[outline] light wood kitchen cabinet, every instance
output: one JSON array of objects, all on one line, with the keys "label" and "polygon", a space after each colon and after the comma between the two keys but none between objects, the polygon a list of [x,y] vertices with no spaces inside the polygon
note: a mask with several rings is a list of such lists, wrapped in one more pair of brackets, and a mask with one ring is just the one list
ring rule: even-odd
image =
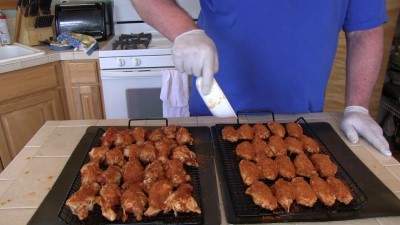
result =
[{"label": "light wood kitchen cabinet", "polygon": [[17,5],[17,0],[1,0],[0,3],[0,9],[16,9]]},{"label": "light wood kitchen cabinet", "polygon": [[[346,76],[345,72],[346,66],[346,42],[344,33],[341,32],[338,44],[338,47],[330,78],[325,96],[325,104],[324,111],[330,111],[343,112],[345,107],[345,92]],[[373,118],[377,117],[384,81],[386,74],[387,65],[389,60],[390,52],[391,47],[398,16],[400,12],[400,0],[386,0],[387,14],[389,19],[388,23],[384,24],[384,31],[385,35],[384,40],[384,53],[379,76],[374,88],[371,99],[369,109],[370,113]]]},{"label": "light wood kitchen cabinet", "polygon": [[103,109],[101,87],[99,72],[98,60],[77,60],[73,61],[63,61],[62,65],[64,76],[65,86],[70,115],[71,119],[103,119]]},{"label": "light wood kitchen cabinet", "polygon": [[65,98],[60,63],[52,63],[2,74],[0,74],[0,171],[2,171],[28,142],[46,121],[51,120],[63,120],[67,118],[66,109],[64,106]]}]

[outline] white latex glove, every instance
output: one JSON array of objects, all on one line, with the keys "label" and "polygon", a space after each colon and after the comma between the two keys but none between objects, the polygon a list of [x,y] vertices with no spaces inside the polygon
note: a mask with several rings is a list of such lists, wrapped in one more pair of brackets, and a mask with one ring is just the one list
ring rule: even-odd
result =
[{"label": "white latex glove", "polygon": [[359,135],[363,137],[377,149],[381,153],[386,156],[391,156],[392,154],[389,148],[389,144],[384,137],[382,128],[370,117],[369,112],[366,108],[359,106],[348,106],[345,110],[343,118],[340,126],[342,130],[350,141],[350,142],[354,144],[359,142]]},{"label": "white latex glove", "polygon": [[210,92],[213,79],[214,75],[219,70],[219,65],[217,53],[216,48],[214,43],[206,34],[203,30],[198,29],[196,30],[192,30],[181,34],[175,38],[172,49],[172,55],[175,67],[179,72],[197,76],[198,77],[203,77],[202,84],[202,93],[206,95]]}]

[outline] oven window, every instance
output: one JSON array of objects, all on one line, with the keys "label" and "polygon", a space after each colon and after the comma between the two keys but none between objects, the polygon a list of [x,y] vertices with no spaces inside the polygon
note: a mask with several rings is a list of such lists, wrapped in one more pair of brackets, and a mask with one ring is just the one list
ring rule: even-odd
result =
[{"label": "oven window", "polygon": [[73,32],[90,35],[95,34],[101,34],[103,29],[102,18],[102,11],[96,8],[91,9],[86,7],[85,10],[68,10],[59,12],[60,22],[59,26],[60,28],[60,33],[67,32]]},{"label": "oven window", "polygon": [[138,88],[133,89],[126,89],[126,95],[128,111],[128,116],[133,119],[138,118],[162,118],[163,114],[162,109],[162,102],[160,99],[160,94],[161,88],[144,88],[142,89]]}]

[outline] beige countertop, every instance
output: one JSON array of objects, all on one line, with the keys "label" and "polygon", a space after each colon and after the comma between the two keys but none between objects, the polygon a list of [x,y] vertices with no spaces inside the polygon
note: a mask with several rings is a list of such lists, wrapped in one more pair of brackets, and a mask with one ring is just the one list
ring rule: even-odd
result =
[{"label": "beige countertop", "polygon": [[[57,179],[74,149],[89,126],[124,126],[128,125],[128,120],[72,120],[68,121],[48,121],[27,144],[11,163],[0,175],[0,225],[20,225],[27,224]],[[339,129],[339,123],[342,113],[314,113],[310,114],[275,115],[275,119],[280,122],[294,121],[301,116],[308,122],[328,122],[356,155],[396,196],[400,199],[400,163],[392,157],[386,157],[380,154],[362,139],[358,144],[350,144]],[[211,117],[189,117],[187,118],[169,118],[169,124],[188,126],[212,126],[217,123],[236,123],[236,119],[232,118],[222,119]],[[382,217],[368,219],[327,222],[323,223],[335,224],[392,225],[400,223],[400,217]],[[264,116],[243,116],[239,122],[244,123],[266,122],[271,119]],[[136,121],[131,125],[142,126],[157,126],[164,125],[164,121]],[[226,224],[222,201],[220,201],[222,224]],[[308,222],[299,224],[318,224]]]}]

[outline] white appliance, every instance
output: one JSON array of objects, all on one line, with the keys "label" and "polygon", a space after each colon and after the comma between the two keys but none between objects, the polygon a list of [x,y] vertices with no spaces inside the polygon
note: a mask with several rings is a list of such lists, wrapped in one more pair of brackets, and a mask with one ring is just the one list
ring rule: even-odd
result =
[{"label": "white appliance", "polygon": [[[143,22],[129,0],[114,0],[113,11],[115,37],[104,46],[99,52],[100,72],[103,90],[105,114],[107,119],[145,118],[162,117],[162,102],[160,99],[160,94],[162,79],[162,71],[174,68],[171,55],[171,51],[172,43],[153,28]],[[200,5],[198,0],[182,0],[177,2],[196,20],[200,11]],[[139,44],[133,46],[140,49],[131,49],[131,45],[120,44],[119,39],[124,40],[139,40]],[[147,42],[149,39],[147,34],[151,34],[151,42]]]}]

